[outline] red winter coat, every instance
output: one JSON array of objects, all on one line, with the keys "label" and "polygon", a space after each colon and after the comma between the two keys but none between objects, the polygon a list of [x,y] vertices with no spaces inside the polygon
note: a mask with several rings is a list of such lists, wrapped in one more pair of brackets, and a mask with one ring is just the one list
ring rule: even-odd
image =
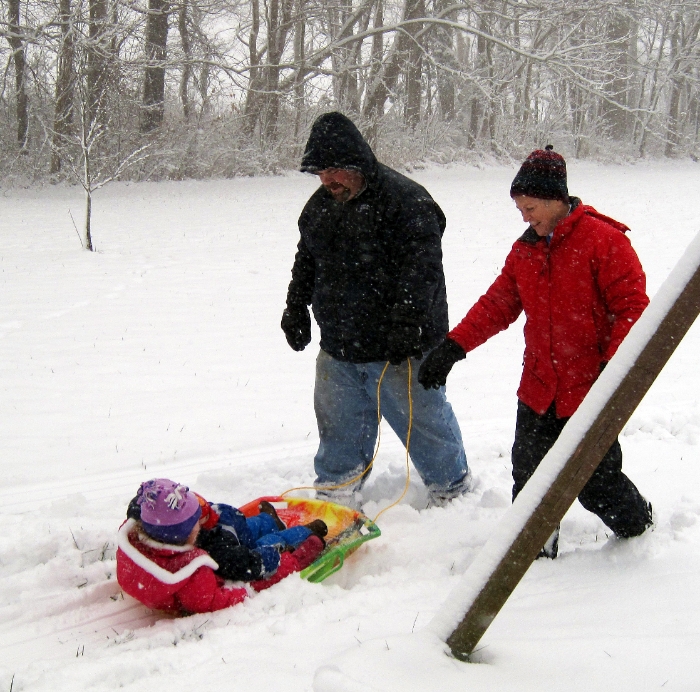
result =
[{"label": "red winter coat", "polygon": [[213,572],[219,567],[206,551],[192,546],[167,545],[151,540],[139,531],[135,520],[129,519],[121,528],[119,532],[117,559],[117,579],[124,592],[151,608],[169,611],[194,613],[216,611],[241,602],[247,597],[247,591],[243,588],[223,588],[224,581]]},{"label": "red winter coat", "polygon": [[558,417],[568,417],[574,413],[600,373],[601,364],[609,360],[649,302],[645,289],[645,275],[638,258],[625,234],[628,227],[575,200],[578,204],[571,213],[556,226],[549,245],[530,228],[513,245],[501,274],[448,336],[468,352],[513,323],[523,310],[526,314],[524,368],[517,397],[539,414],[544,414],[554,400]]},{"label": "red winter coat", "polygon": [[[124,592],[151,608],[182,613],[212,612],[240,603],[249,594],[245,588],[226,588],[223,580],[215,574],[218,565],[205,550],[192,546],[168,545],[154,541],[139,531],[137,522],[130,518],[120,528],[118,536],[117,567],[117,579]],[[290,574],[302,570],[313,562],[323,550],[324,545],[320,538],[313,535],[308,538],[292,553],[284,553],[281,557],[279,566],[275,574],[264,580],[251,582],[251,586],[256,592],[268,588]]]}]

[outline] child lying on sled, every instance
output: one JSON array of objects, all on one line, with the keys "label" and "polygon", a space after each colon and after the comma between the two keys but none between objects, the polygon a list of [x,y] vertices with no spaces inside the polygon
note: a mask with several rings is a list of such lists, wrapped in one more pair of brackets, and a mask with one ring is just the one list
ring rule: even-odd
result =
[{"label": "child lying on sled", "polygon": [[269,503],[261,502],[259,515],[247,518],[236,508],[223,504],[211,504],[184,486],[167,479],[155,479],[143,483],[129,506],[127,517],[119,532],[117,558],[117,579],[124,592],[151,608],[182,613],[212,612],[241,602],[249,593],[246,587],[225,586],[224,579],[248,582],[254,591],[266,589],[290,574],[302,570],[313,562],[323,550],[327,527],[319,519],[306,526],[286,527]]}]

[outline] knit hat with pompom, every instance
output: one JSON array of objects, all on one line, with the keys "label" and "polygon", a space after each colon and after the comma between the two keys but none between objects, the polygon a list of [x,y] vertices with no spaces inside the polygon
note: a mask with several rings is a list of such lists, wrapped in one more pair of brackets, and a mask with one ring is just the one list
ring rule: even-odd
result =
[{"label": "knit hat with pompom", "polygon": [[521,195],[542,199],[560,200],[569,204],[566,164],[564,158],[559,154],[553,151],[553,145],[547,145],[545,150],[536,150],[531,153],[522,165],[511,185],[510,196],[515,197]]},{"label": "knit hat with pompom", "polygon": [[197,496],[188,487],[167,479],[153,479],[141,484],[137,494],[137,501],[141,509],[141,522],[144,532],[150,537],[159,542],[174,544],[184,544],[201,515],[201,507]]}]

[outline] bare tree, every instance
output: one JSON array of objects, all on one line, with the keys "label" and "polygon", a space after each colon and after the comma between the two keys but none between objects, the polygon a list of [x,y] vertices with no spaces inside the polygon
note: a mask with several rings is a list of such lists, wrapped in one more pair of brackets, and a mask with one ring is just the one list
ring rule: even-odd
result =
[{"label": "bare tree", "polygon": [[601,114],[607,125],[610,134],[613,139],[620,141],[625,138],[627,131],[629,116],[628,106],[630,93],[633,82],[630,61],[632,46],[634,38],[632,31],[634,27],[633,20],[630,10],[631,0],[625,0],[614,5],[607,20],[607,37],[609,41],[608,55],[611,61],[611,77],[605,93],[610,98],[602,100],[601,107]]},{"label": "bare tree", "polygon": [[[303,143],[308,122],[321,110],[340,109],[356,119],[371,142],[380,147],[387,132],[404,140],[392,152],[406,157],[431,155],[431,149],[449,148],[452,155],[469,157],[484,150],[517,155],[547,139],[580,157],[612,150],[633,155],[700,156],[700,0],[672,3],[667,0],[479,0],[466,3],[436,0],[171,0],[9,0],[0,24],[6,75],[15,78],[0,83],[0,94],[9,106],[0,112],[2,141],[16,156],[0,157],[0,165],[64,174],[67,142],[85,128],[93,160],[109,157],[113,163],[138,148],[144,134],[161,133],[172,136],[154,137],[150,168],[131,168],[131,175],[175,176],[235,173],[243,165],[248,172],[289,165]],[[43,126],[52,146],[27,147],[37,125]],[[87,125],[75,105],[79,86],[86,91]],[[171,16],[177,33],[168,36]]]},{"label": "bare tree", "polygon": [[12,60],[14,68],[15,82],[15,106],[17,141],[20,151],[25,152],[28,145],[29,129],[29,102],[26,85],[26,64],[25,43],[20,14],[20,0],[8,0],[7,21],[7,29],[6,38],[12,49]]},{"label": "bare tree", "polygon": [[693,65],[697,65],[698,53],[697,39],[700,28],[700,13],[675,10],[673,28],[671,34],[671,49],[670,56],[671,60],[670,91],[665,156],[675,156],[682,137],[681,105],[684,95],[683,91],[689,79]]},{"label": "bare tree", "polygon": [[[80,234],[82,246],[91,252],[95,250],[92,228],[93,193],[118,178],[129,168],[144,161],[153,145],[152,142],[137,147],[125,154],[114,155],[106,145],[109,129],[105,120],[95,115],[102,111],[102,104],[94,102],[94,93],[90,84],[86,78],[77,80],[75,97],[78,120],[77,132],[60,135],[60,146],[67,169],[75,181],[83,188],[85,195],[85,208],[84,223]],[[88,62],[88,50],[78,65],[82,66]],[[81,72],[86,75],[87,70]]]},{"label": "bare tree", "polygon": [[[297,0],[294,12],[294,50],[293,59],[295,66],[299,66],[303,63],[305,55],[305,38],[306,34],[305,29],[306,25],[304,16],[306,0]],[[293,89],[294,107],[294,138],[298,140],[301,130],[301,125],[305,107],[305,88],[304,81],[301,75],[301,70],[297,67],[295,77],[295,81]]]},{"label": "bare tree", "polygon": [[184,120],[189,120],[191,113],[191,108],[189,94],[189,87],[192,74],[192,50],[188,18],[189,0],[182,0],[178,10],[178,29],[183,55],[183,62],[179,88],[179,92],[183,113]]},{"label": "bare tree", "polygon": [[[455,31],[451,27],[440,26],[436,28],[432,52],[437,68],[437,85],[440,110],[443,119],[448,121],[454,118],[456,110],[457,82],[457,75],[459,71],[459,64],[455,54],[454,44],[455,40]],[[457,11],[451,11],[452,4],[447,0],[435,0],[435,14],[449,20],[453,20]]]},{"label": "bare tree", "polygon": [[[248,41],[249,65],[249,73],[248,88],[246,93],[245,112],[245,131],[248,136],[252,135],[258,122],[260,110],[260,92],[263,80],[263,72],[261,66],[261,54],[258,50],[258,42],[260,31],[260,5],[259,0],[251,0],[251,12],[250,29]],[[304,78],[302,73],[298,70],[298,79]]]},{"label": "bare tree", "polygon": [[[149,0],[144,39],[146,60],[144,75],[143,96],[140,128],[142,132],[147,133],[159,128],[163,123],[165,107],[165,82],[169,10],[170,6],[168,0]],[[96,3],[104,0],[91,0]]]},{"label": "bare tree", "polygon": [[52,153],[50,170],[53,175],[61,171],[61,154],[63,139],[70,134],[73,123],[73,88],[75,83],[74,60],[74,18],[70,0],[60,0],[60,44],[58,52],[58,63],[55,90],[55,97]]}]

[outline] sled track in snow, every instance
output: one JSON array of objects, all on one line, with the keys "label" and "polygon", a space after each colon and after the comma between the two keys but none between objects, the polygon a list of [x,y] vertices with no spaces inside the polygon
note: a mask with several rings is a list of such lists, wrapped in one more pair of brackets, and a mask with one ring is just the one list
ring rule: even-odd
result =
[{"label": "sled track in snow", "polygon": [[313,441],[305,441],[305,443],[277,445],[201,458],[183,459],[165,464],[153,464],[150,471],[139,468],[128,471],[120,471],[90,475],[79,478],[27,485],[7,486],[0,490],[0,515],[21,514],[30,512],[45,504],[79,494],[90,500],[102,499],[123,496],[131,497],[140,483],[148,478],[162,476],[176,476],[178,480],[188,482],[202,472],[229,468],[252,462],[260,463],[269,460],[306,456],[311,460],[317,444]]},{"label": "sled track in snow", "polygon": [[168,616],[151,611],[139,603],[122,601],[108,612],[82,620],[66,623],[65,618],[60,616],[52,618],[33,619],[25,622],[13,622],[8,626],[3,626],[0,630],[0,656],[6,660],[18,661],[32,658],[39,642],[43,655],[48,658],[56,657],[77,656],[88,647],[118,644],[133,638],[129,633],[140,628],[151,626]]}]

